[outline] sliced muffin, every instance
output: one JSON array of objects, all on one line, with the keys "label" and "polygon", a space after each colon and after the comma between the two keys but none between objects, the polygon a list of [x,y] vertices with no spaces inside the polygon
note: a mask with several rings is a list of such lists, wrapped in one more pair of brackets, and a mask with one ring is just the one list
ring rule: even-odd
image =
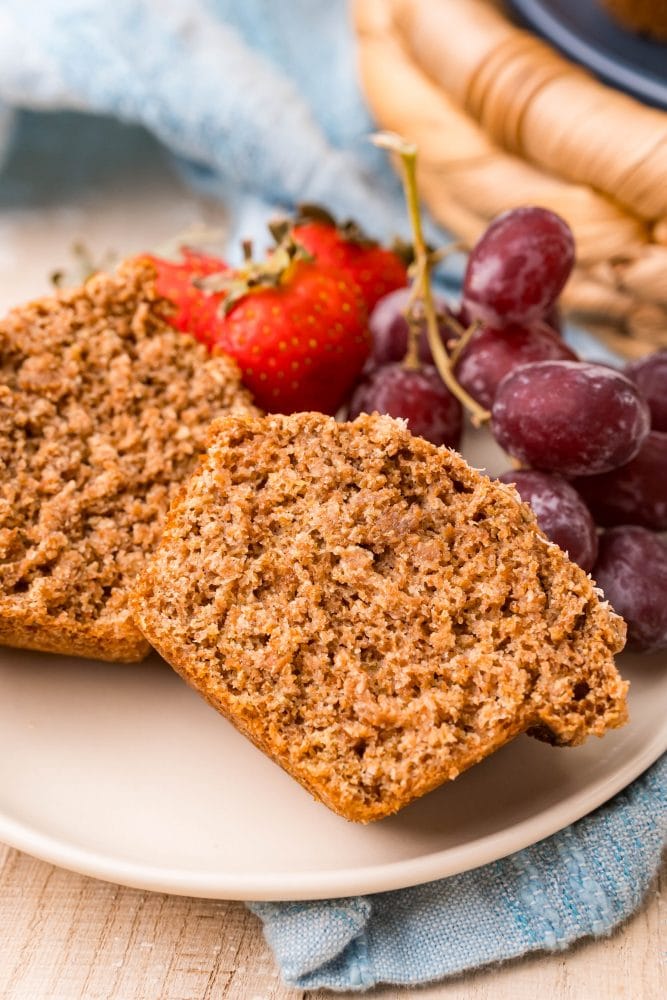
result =
[{"label": "sliced muffin", "polygon": [[155,295],[153,267],[147,262],[128,262],[114,275],[98,274],[79,289],[33,302],[14,310],[0,324],[0,644],[119,661],[140,660],[150,647],[133,622],[128,605],[129,588],[159,538],[165,515],[176,490],[198,461],[210,420],[232,410],[249,412],[253,409],[234,362],[224,357],[210,358],[204,347],[168,326],[168,305]]},{"label": "sliced muffin", "polygon": [[364,822],[386,816],[468,768],[525,730],[556,744],[573,745],[626,721],[626,688],[612,657],[624,644],[624,624],[599,597],[589,577],[539,532],[533,514],[512,489],[472,470],[458,454],[411,435],[403,423],[377,414],[341,424],[316,413],[288,416],[228,416],[211,426],[207,456],[173,504],[161,541],[137,585],[133,601],[137,622],[148,639],[179,673],[242,732],[331,809],[349,819]]}]

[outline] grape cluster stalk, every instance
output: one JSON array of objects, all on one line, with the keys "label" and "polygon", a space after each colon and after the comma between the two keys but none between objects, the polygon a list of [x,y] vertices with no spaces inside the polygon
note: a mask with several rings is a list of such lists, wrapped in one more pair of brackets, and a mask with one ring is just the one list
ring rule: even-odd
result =
[{"label": "grape cluster stalk", "polygon": [[385,132],[374,136],[374,143],[399,157],[414,244],[411,287],[393,292],[377,303],[369,319],[373,345],[365,373],[349,399],[348,417],[375,411],[406,419],[411,430],[439,445],[459,448],[465,409],[475,427],[487,423],[514,467],[501,476],[532,508],[542,532],[593,577],[628,625],[629,647],[644,651],[667,650],[667,542],[657,533],[667,530],[667,349],[626,366],[624,371],[580,360],[562,338],[559,298],[575,263],[575,244],[570,228],[557,214],[537,205],[510,210],[493,221],[470,252],[465,269],[461,303],[456,307],[432,292],[430,275],[438,254],[429,251],[423,236],[416,176],[417,148],[400,136]]}]

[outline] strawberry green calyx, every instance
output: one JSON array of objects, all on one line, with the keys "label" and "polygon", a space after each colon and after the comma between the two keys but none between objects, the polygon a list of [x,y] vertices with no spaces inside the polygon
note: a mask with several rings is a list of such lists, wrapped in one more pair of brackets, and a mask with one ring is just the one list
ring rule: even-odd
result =
[{"label": "strawberry green calyx", "polygon": [[266,288],[278,288],[289,279],[296,265],[301,262],[312,262],[313,256],[289,236],[285,236],[279,244],[263,262],[253,261],[251,244],[247,241],[243,242],[244,264],[233,271],[210,275],[195,281],[197,287],[209,294],[223,295],[221,302],[221,312],[226,316],[243,299],[248,295]]},{"label": "strawberry green calyx", "polygon": [[407,268],[400,256],[388,248],[372,240],[352,220],[338,225],[331,214],[318,206],[303,205],[295,219],[279,219],[271,225],[270,229],[279,247],[290,238],[310,253],[320,267],[343,273],[359,288],[369,314],[382,297],[395,289],[406,286],[408,281]]},{"label": "strawberry green calyx", "polygon": [[344,243],[367,249],[379,247],[378,241],[369,237],[355,220],[349,219],[341,223],[326,209],[319,205],[308,203],[299,204],[293,217],[280,217],[271,221],[268,226],[269,231],[278,246],[287,238],[293,237],[298,241],[298,235],[294,237],[294,232],[298,234],[300,227],[313,225],[324,227],[334,233]]},{"label": "strawberry green calyx", "polygon": [[364,248],[373,248],[379,246],[379,242],[368,236],[356,220],[350,219],[340,222],[326,209],[316,204],[310,203],[302,203],[297,206],[297,212],[293,223],[296,227],[310,223],[319,223],[333,228],[345,242]]}]

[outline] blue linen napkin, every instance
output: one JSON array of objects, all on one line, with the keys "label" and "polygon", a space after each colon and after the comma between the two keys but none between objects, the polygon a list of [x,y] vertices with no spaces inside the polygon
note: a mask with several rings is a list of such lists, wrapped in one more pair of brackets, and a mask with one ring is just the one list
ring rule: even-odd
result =
[{"label": "blue linen napkin", "polygon": [[179,157],[191,180],[225,200],[232,214],[235,232],[255,236],[261,217],[263,230],[268,207],[306,201],[326,203],[335,213],[356,218],[381,238],[406,227],[396,180],[386,164],[386,156],[366,141],[372,123],[359,95],[347,5],[338,0],[292,0],[283,4],[265,0],[116,0],[110,5],[93,0],[4,0],[0,7],[0,149],[10,130],[11,108],[39,110],[64,109],[102,113],[144,125]]},{"label": "blue linen napkin", "polygon": [[[144,126],[173,153],[190,182],[225,201],[236,233],[261,238],[272,210],[301,201],[321,201],[342,216],[353,216],[381,239],[407,230],[400,188],[383,155],[366,141],[372,125],[359,91],[348,8],[342,0],[160,0],[113,0],[4,0],[0,7],[0,167],[10,145],[20,111],[74,111],[106,115]],[[607,933],[636,908],[657,867],[667,828],[667,757],[596,813],[551,838],[485,868],[419,887],[365,897],[308,903],[253,904],[287,982],[303,988],[365,989],[379,982],[415,984],[542,948],[562,948],[583,935]]]},{"label": "blue linen napkin", "polygon": [[249,907],[263,919],[266,938],[276,955],[286,982],[303,989],[364,990],[380,983],[414,985],[542,949],[561,950],[582,936],[607,934],[637,908],[658,866],[667,829],[667,755],[644,775],[603,807],[560,833],[502,860],[456,876],[412,888],[362,897],[299,903],[252,903]]}]

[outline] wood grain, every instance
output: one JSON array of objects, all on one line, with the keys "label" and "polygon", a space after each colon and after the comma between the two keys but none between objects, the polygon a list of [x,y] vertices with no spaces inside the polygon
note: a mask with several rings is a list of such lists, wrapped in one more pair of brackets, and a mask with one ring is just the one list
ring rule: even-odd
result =
[{"label": "wood grain", "polygon": [[[241,903],[176,897],[125,888],[67,872],[0,844],[0,999],[5,1000],[296,1000],[307,996],[311,1000],[324,1000],[335,995],[323,990],[308,994],[283,985],[257,921]],[[584,942],[565,953],[535,956],[411,991],[382,986],[371,993],[375,1000],[437,1000],[633,1000],[656,1000],[667,995],[665,916],[661,891],[667,878],[666,864],[659,883],[651,889],[644,906],[625,926],[608,939]]]}]

